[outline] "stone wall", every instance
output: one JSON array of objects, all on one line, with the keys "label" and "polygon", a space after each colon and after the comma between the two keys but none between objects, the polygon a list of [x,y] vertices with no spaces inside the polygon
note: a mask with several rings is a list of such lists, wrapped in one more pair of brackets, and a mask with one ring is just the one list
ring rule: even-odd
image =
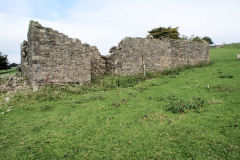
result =
[{"label": "stone wall", "polygon": [[149,38],[126,38],[121,41],[118,46],[110,49],[111,55],[106,57],[100,55],[99,51],[95,46],[91,46],[85,43],[83,44],[80,40],[71,38],[50,28],[43,27],[37,22],[30,21],[28,36],[28,41],[23,41],[21,48],[21,63],[22,75],[27,76],[31,85],[35,88],[42,85],[49,84],[57,84],[78,83],[82,84],[91,82],[92,78],[106,74],[123,75],[132,75],[140,73],[145,73],[149,71],[162,71],[166,69],[186,65],[195,65],[200,63],[209,61],[209,55],[208,51],[209,47],[205,44],[181,40],[160,40]]},{"label": "stone wall", "polygon": [[29,72],[29,67],[30,69],[29,65],[28,54],[28,43],[29,42],[25,41],[21,44],[21,68],[22,74],[23,76],[27,76]]},{"label": "stone wall", "polygon": [[[39,23],[31,21],[29,26],[28,37],[28,41],[24,41],[21,48],[22,74],[28,76],[30,82],[33,87],[40,86],[46,84],[58,84],[75,83],[79,83],[83,84],[91,81],[91,76],[95,74],[104,74],[104,71],[101,70],[102,66],[101,62],[102,58],[97,48],[93,46],[93,47],[86,44],[82,44],[80,40],[71,38],[50,28],[42,27]],[[94,69],[91,67],[94,63]]]},{"label": "stone wall", "polygon": [[200,63],[209,61],[209,54],[208,49],[209,49],[208,45],[201,43],[192,42],[183,40],[162,40],[147,38],[129,38],[127,37],[120,42],[116,50],[112,53],[110,57],[111,61],[109,62],[111,66],[113,74],[118,75],[132,75],[140,73],[145,73],[149,71],[162,71],[165,69],[172,68],[180,66],[189,65],[195,65]]}]

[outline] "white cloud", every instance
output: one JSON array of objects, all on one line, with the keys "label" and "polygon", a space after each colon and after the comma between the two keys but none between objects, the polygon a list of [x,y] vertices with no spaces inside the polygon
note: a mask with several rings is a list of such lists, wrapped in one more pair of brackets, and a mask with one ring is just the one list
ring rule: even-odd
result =
[{"label": "white cloud", "polygon": [[[150,29],[161,26],[179,26],[181,35],[182,34],[190,36],[194,34],[196,35],[203,36],[207,35],[211,37],[215,43],[224,43],[239,42],[240,32],[239,33],[240,23],[236,17],[240,17],[240,12],[237,6],[240,6],[240,2],[236,0],[222,1],[221,0],[217,1],[194,1],[184,0],[180,1],[174,0],[169,1],[161,0],[133,0],[129,1],[125,0],[119,1],[114,0],[110,1],[104,0],[99,1],[91,1],[87,4],[82,1],[78,4],[66,11],[64,11],[66,14],[64,18],[55,18],[55,20],[37,19],[43,26],[51,27],[72,37],[77,38],[92,45],[96,45],[98,47],[102,54],[107,54],[110,47],[117,44],[120,40],[126,36],[131,36],[144,37]],[[26,14],[20,16],[11,14],[0,14],[0,49],[5,53],[9,54],[10,61],[15,62],[20,62],[19,56],[20,56],[19,46],[22,40],[26,39],[28,22],[30,15],[26,16]],[[54,17],[58,17],[58,15],[53,15]],[[28,8],[26,4],[24,8]]]},{"label": "white cloud", "polygon": [[29,1],[25,0],[11,0],[7,1],[3,0],[0,0],[0,13],[4,13],[10,15],[17,16],[15,15],[20,16],[20,15],[22,16],[26,16],[31,14],[33,8],[30,5]]},{"label": "white cloud", "polygon": [[26,35],[28,27],[28,24],[29,20],[25,18],[20,18],[15,16],[9,15],[0,14],[0,49],[3,53],[8,55],[8,58],[11,63],[14,62],[20,63],[20,45],[22,42],[22,41],[26,39],[27,35]]}]

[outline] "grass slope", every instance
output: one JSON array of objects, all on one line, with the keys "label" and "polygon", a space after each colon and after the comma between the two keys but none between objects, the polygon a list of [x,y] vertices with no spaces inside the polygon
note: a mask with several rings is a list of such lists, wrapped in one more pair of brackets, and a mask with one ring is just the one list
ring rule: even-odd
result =
[{"label": "grass slope", "polygon": [[[240,47],[225,47],[211,50],[211,60],[214,64],[204,67],[187,69],[175,75],[158,76],[157,78],[140,83],[132,87],[98,91],[79,94],[78,88],[73,92],[65,90],[61,91],[47,88],[47,89],[33,93],[28,93],[16,95],[10,102],[6,103],[1,107],[0,111],[5,113],[0,115],[0,159],[232,159],[240,159],[240,62],[236,58],[236,53],[240,53]],[[194,99],[201,99],[204,103],[199,108],[194,108],[192,101]],[[186,110],[180,110],[180,113],[172,113],[171,107],[182,107]],[[10,113],[5,111],[11,107]]]},{"label": "grass slope", "polygon": [[16,67],[12,67],[11,69],[5,70],[0,70],[0,77],[7,75],[9,75],[14,74],[18,72]]}]

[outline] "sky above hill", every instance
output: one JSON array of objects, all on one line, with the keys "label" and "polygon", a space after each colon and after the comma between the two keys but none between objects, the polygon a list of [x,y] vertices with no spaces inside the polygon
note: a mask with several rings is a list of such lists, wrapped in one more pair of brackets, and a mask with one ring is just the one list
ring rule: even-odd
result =
[{"label": "sky above hill", "polygon": [[180,27],[179,32],[190,37],[191,35],[206,36],[210,36],[216,44],[240,42],[240,23],[239,19],[240,15],[240,1],[238,0],[159,0],[57,0],[42,0],[38,1],[34,0],[0,0],[0,51],[7,54],[10,62],[20,63],[20,45],[22,41],[27,39],[27,35],[29,20],[35,20],[44,26],[52,28],[68,35],[73,38],[77,38],[92,45],[96,45],[103,55],[108,54],[110,47],[118,44],[120,40],[127,36],[136,37],[145,37],[150,29],[162,26],[166,27],[170,26],[175,27]]}]

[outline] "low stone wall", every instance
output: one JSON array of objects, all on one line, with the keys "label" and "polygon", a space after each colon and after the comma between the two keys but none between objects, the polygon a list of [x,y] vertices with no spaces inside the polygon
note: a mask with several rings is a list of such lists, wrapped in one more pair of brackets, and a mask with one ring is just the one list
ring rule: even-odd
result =
[{"label": "low stone wall", "polygon": [[172,68],[180,66],[189,65],[194,65],[205,62],[209,62],[209,54],[208,49],[209,49],[208,45],[201,43],[193,42],[182,40],[162,40],[147,38],[131,38],[127,37],[120,42],[117,48],[110,57],[110,63],[112,70],[113,74],[118,75],[132,75],[145,72],[152,71],[162,71],[165,69]]}]

